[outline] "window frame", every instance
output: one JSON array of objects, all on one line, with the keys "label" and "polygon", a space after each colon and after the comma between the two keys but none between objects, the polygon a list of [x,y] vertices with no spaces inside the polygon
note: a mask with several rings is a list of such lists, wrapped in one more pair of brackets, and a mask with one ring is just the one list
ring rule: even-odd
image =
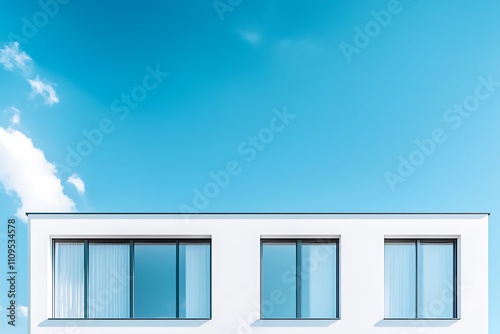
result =
[{"label": "window frame", "polygon": [[[328,320],[340,320],[340,238],[326,238],[261,238],[260,243],[260,313],[259,311],[260,320],[275,320],[282,321],[286,320],[295,321],[300,320],[313,321],[317,320],[321,321]],[[335,303],[336,307],[336,313],[335,317],[307,318],[302,317],[302,286],[301,282],[302,260],[302,243],[310,244],[313,243],[330,243],[336,245],[336,266],[335,270],[336,284],[335,288],[336,294],[336,299]],[[293,318],[268,318],[263,316],[262,311],[263,309],[262,304],[264,299],[263,296],[263,247],[265,243],[278,243],[288,244],[293,243],[295,247],[295,259],[296,271],[295,275],[296,283],[296,294],[295,311],[296,316]]]},{"label": "window frame", "polygon": [[[456,320],[460,319],[458,315],[458,301],[459,297],[458,292],[458,238],[384,238],[384,254],[385,252],[385,245],[388,243],[408,242],[413,242],[415,246],[415,283],[415,317],[411,318],[391,317],[386,317],[384,313],[384,320],[422,320],[427,321],[438,320]],[[426,243],[452,243],[453,247],[453,316],[448,318],[438,318],[418,317],[419,302],[418,293],[418,285],[419,251],[418,253],[419,245],[421,242]],[[386,265],[384,260],[384,270]],[[385,283],[385,276],[384,278],[384,285]],[[384,293],[385,295],[385,288]]]},{"label": "window frame", "polygon": [[[51,252],[52,278],[52,294],[51,298],[52,302],[52,310],[50,320],[146,320],[212,320],[212,242],[211,238],[163,238],[159,239],[137,238],[61,238],[52,238],[51,243],[52,247]],[[135,243],[158,244],[166,243],[176,245],[176,317],[161,318],[157,317],[153,318],[144,317],[138,318],[134,318],[134,274],[135,266],[134,249]],[[129,276],[130,284],[129,298],[130,316],[125,318],[92,318],[88,317],[88,308],[89,260],[89,243],[104,243],[129,244],[129,252],[130,256],[129,269]],[[179,245],[183,243],[205,243],[209,245],[209,306],[209,316],[205,318],[196,317],[184,318],[179,317]],[[82,242],[84,247],[84,317],[80,318],[67,318],[55,317],[55,277],[56,273],[55,258],[55,246],[57,242]]]}]

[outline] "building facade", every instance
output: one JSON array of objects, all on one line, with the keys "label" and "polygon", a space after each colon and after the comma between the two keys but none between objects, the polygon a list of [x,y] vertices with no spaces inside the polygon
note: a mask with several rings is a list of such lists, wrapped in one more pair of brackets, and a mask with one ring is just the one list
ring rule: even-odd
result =
[{"label": "building facade", "polygon": [[159,213],[29,213],[29,333],[121,333],[231,334],[330,333],[386,333],[405,334],[428,333],[488,333],[488,213],[385,214],[194,214],[190,215]]}]

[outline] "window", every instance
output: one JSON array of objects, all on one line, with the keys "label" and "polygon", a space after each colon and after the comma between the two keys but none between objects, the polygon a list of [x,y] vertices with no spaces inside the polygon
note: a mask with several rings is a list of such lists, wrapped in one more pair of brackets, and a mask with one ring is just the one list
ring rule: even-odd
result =
[{"label": "window", "polygon": [[53,250],[53,318],[123,319],[137,318],[146,319],[207,319],[211,317],[211,240],[94,240],[55,240]]},{"label": "window", "polygon": [[385,318],[390,319],[450,319],[457,318],[457,271],[456,240],[385,240]]},{"label": "window", "polygon": [[261,319],[333,319],[338,318],[338,241],[330,239],[326,240],[262,240],[261,245]]}]

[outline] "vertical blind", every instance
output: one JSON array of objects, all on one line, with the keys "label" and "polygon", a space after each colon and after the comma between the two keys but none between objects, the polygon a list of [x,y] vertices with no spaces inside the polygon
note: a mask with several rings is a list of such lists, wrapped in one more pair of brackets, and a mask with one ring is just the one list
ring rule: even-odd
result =
[{"label": "vertical blind", "polygon": [[437,318],[454,318],[456,314],[456,288],[455,277],[456,265],[454,241],[386,241],[385,246],[385,318],[424,318],[428,319]]},{"label": "vertical blind", "polygon": [[59,242],[55,244],[54,253],[54,317],[61,318],[82,318],[84,315],[84,246],[83,242]]},{"label": "vertical blind", "polygon": [[391,242],[385,244],[385,316],[393,318],[412,318],[416,317],[415,311],[416,299],[416,251],[415,242]]},{"label": "vertical blind", "polygon": [[210,317],[210,244],[187,244],[181,243],[179,246],[179,316],[182,318],[206,318]]},{"label": "vertical blind", "polygon": [[89,263],[88,314],[89,318],[128,318],[130,314],[130,248],[129,244],[106,243],[89,243]]},{"label": "vertical blind", "polygon": [[429,243],[420,242],[419,247],[419,266],[418,270],[419,276],[419,304],[418,315],[427,318],[453,318],[454,314],[454,252],[453,243],[449,242]]}]

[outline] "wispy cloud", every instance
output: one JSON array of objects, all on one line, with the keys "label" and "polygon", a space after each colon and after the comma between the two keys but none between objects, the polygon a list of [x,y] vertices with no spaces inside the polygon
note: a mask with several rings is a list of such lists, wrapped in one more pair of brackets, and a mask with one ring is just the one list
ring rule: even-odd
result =
[{"label": "wispy cloud", "polygon": [[4,68],[8,70],[12,70],[17,67],[25,73],[29,72],[29,68],[32,64],[32,60],[30,56],[25,53],[24,51],[20,51],[18,42],[12,42],[14,43],[9,43],[5,45],[3,49],[0,49],[0,62],[4,67]]},{"label": "wispy cloud", "polygon": [[32,211],[45,211],[66,212],[75,210],[75,202],[64,194],[61,181],[56,175],[57,171],[54,165],[48,162],[42,150],[34,146],[32,140],[21,132],[10,128],[5,129],[0,127],[0,167],[0,182],[8,195],[17,196],[21,202],[17,211],[17,216],[26,222],[25,212]]},{"label": "wispy cloud", "polygon": [[55,90],[50,83],[42,81],[38,75],[35,79],[27,79],[32,89],[31,96],[41,95],[44,99],[45,103],[49,105],[52,105],[59,102],[59,99],[57,95]]},{"label": "wispy cloud", "polygon": [[28,307],[26,306],[19,305],[18,307],[17,305],[18,312],[19,310],[19,315],[22,317],[27,317],[28,313]]},{"label": "wispy cloud", "polygon": [[68,178],[67,182],[73,185],[81,195],[85,193],[85,184],[78,174],[74,173]]},{"label": "wispy cloud", "polygon": [[30,84],[32,97],[39,95],[43,97],[45,104],[52,105],[59,102],[59,98],[56,93],[56,92],[51,83],[41,79],[39,75],[38,75],[33,79],[31,74],[33,65],[33,59],[24,51],[20,50],[18,42],[14,42],[5,44],[3,49],[0,49],[0,62],[6,70],[13,71],[16,67],[22,71],[22,75],[27,81]]},{"label": "wispy cloud", "polygon": [[9,106],[3,110],[3,113],[9,116],[10,118],[9,120],[12,125],[16,125],[20,123],[20,115],[21,111],[17,108],[13,106]]}]

